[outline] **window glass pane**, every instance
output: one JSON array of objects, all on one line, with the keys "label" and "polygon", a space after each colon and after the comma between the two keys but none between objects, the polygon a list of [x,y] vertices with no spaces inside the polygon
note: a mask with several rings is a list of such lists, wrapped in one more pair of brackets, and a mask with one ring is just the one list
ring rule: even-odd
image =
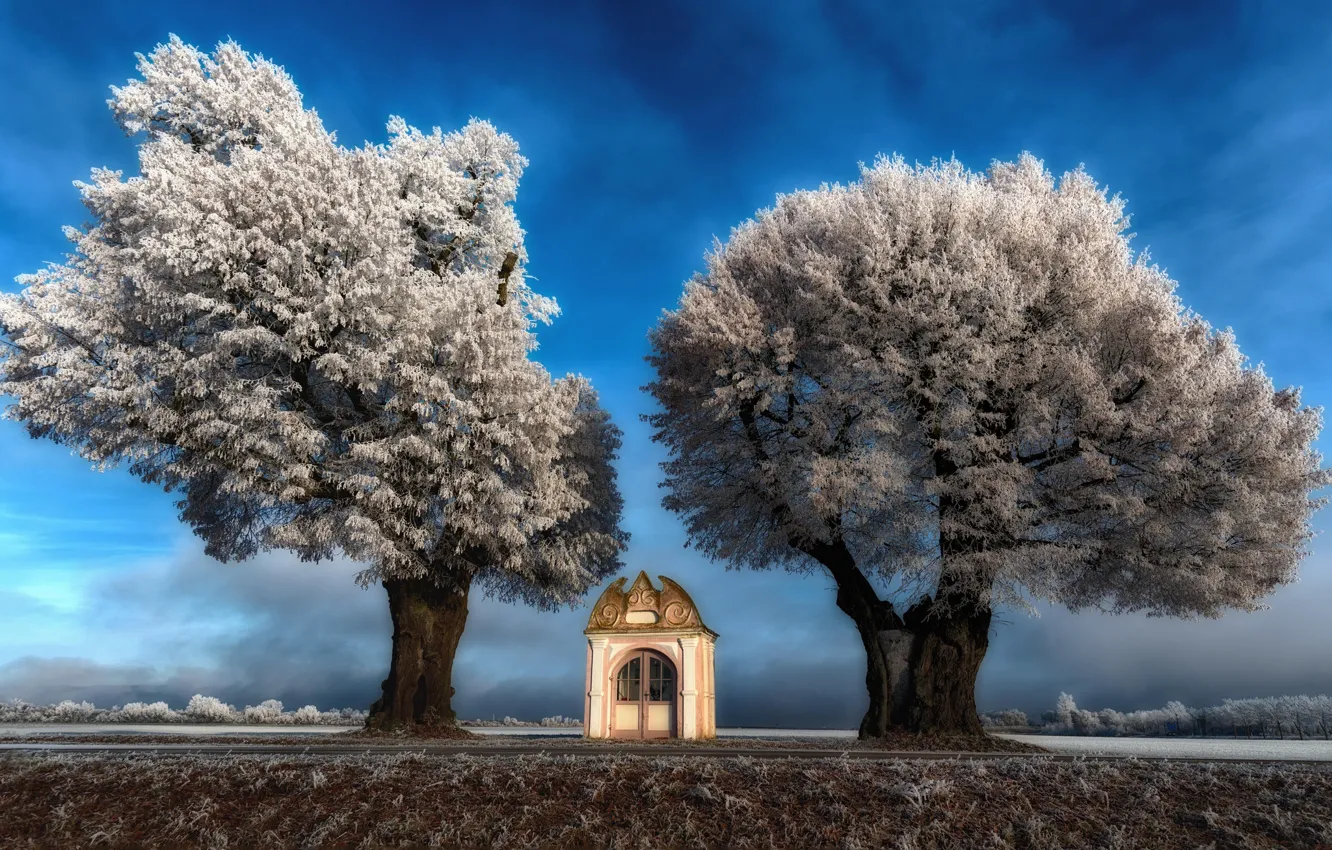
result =
[{"label": "window glass pane", "polygon": [[617,688],[616,699],[623,701],[639,701],[641,692],[640,679],[641,662],[636,657],[621,667],[617,675]]},{"label": "window glass pane", "polygon": [[654,679],[660,679],[662,667],[660,660],[654,657],[650,659],[650,663],[649,667],[650,673],[650,677]]}]

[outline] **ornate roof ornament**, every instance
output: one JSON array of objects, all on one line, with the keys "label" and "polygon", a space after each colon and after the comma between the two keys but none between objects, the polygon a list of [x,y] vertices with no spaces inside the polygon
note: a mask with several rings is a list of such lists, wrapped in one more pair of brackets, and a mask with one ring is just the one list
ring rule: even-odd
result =
[{"label": "ornate roof ornament", "polygon": [[593,607],[585,633],[630,631],[679,630],[694,630],[706,632],[716,638],[716,633],[704,625],[693,600],[682,587],[666,576],[658,576],[661,583],[660,591],[653,586],[645,571],[641,571],[628,591],[624,591],[625,577],[618,578],[609,585]]}]

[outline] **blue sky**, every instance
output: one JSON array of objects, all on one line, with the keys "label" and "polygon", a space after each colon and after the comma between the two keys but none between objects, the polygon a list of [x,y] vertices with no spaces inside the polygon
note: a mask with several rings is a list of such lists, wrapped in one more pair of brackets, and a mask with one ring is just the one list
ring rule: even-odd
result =
[{"label": "blue sky", "polygon": [[[61,226],[85,220],[73,183],[100,165],[136,172],[136,149],[114,124],[104,100],[134,74],[134,57],[174,34],[204,49],[228,38],[283,65],[343,144],[384,141],[387,116],[452,130],[477,115],[516,137],[530,163],[517,202],[537,291],[557,298],[564,314],[541,333],[539,357],[554,374],[588,374],[627,437],[619,466],[631,541],[628,570],[673,576],[689,589],[718,633],[718,711],[721,724],[854,725],[864,709],[863,657],[850,622],[835,609],[829,579],[726,571],[683,548],[681,524],[659,507],[660,453],[638,415],[648,411],[645,332],[678,296],[712,242],[783,192],[857,178],[857,164],[894,151],[913,161],[953,155],[976,170],[1029,149],[1057,173],[1079,165],[1128,200],[1136,241],[1178,280],[1182,301],[1218,327],[1233,327],[1243,352],[1314,405],[1332,401],[1332,374],[1322,341],[1332,330],[1332,6],[1322,2],[1141,2],[775,3],[321,3],[266,2],[0,5],[0,289],[17,291],[13,278],[64,256]],[[241,705],[270,697],[329,706],[369,704],[386,667],[390,629],[382,591],[356,588],[351,563],[307,565],[278,552],[232,566],[210,561],[176,518],[171,497],[118,471],[98,473],[54,444],[31,441],[14,422],[0,422],[0,698],[182,701],[199,690]],[[1332,544],[1319,537],[1299,583],[1272,596],[1270,611],[1193,623],[1048,611],[1038,620],[1011,613],[997,629],[977,688],[981,708],[1048,709],[1062,688],[1086,707],[1124,709],[1286,692],[1331,692]],[[456,705],[462,715],[581,713],[584,609],[552,614],[478,600],[460,653]]]}]

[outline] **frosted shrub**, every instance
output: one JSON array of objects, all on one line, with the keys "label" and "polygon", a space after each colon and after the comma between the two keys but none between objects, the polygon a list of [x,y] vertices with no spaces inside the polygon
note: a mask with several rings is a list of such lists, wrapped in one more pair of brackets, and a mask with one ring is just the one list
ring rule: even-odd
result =
[{"label": "frosted shrub", "polygon": [[980,718],[982,726],[1027,726],[1031,725],[1025,712],[1017,709],[1009,709],[1000,711],[981,714]]},{"label": "frosted shrub", "polygon": [[226,723],[237,722],[242,718],[233,706],[224,703],[214,697],[197,694],[191,698],[184,712],[191,721],[205,723]]},{"label": "frosted shrub", "polygon": [[19,699],[15,699],[0,705],[0,722],[23,722],[32,720],[30,716],[33,705]]},{"label": "frosted shrub", "polygon": [[77,702],[66,700],[55,706],[49,713],[51,722],[72,723],[86,722],[92,719],[97,711],[94,705],[88,702]]},{"label": "frosted shrub", "polygon": [[246,723],[267,724],[280,723],[284,721],[290,722],[292,718],[283,716],[283,705],[280,700],[264,700],[259,706],[245,706],[244,715]]},{"label": "frosted shrub", "polygon": [[1083,735],[1095,734],[1100,731],[1101,725],[1096,714],[1090,711],[1079,709],[1075,709],[1072,714],[1071,719],[1072,726],[1076,734]]},{"label": "frosted shrub", "polygon": [[123,722],[136,723],[170,722],[183,720],[180,713],[173,710],[165,702],[159,701],[149,704],[138,702],[127,703],[118,713],[118,717],[114,718]]},{"label": "frosted shrub", "polygon": [[1005,725],[1022,726],[1030,725],[1026,713],[1020,710],[1014,709],[1001,711],[998,718],[1001,723]]},{"label": "frosted shrub", "polygon": [[321,714],[316,706],[312,705],[306,705],[294,712],[293,719],[296,724],[319,724],[322,718]]}]

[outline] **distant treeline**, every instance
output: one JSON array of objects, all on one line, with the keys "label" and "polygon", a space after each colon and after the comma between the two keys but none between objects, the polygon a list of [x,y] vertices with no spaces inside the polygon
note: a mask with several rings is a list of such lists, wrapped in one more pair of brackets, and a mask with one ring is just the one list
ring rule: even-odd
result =
[{"label": "distant treeline", "polygon": [[[287,712],[280,700],[269,700],[241,709],[210,696],[195,695],[183,710],[174,710],[165,702],[144,703],[136,702],[110,708],[97,708],[93,703],[66,700],[54,705],[36,705],[20,700],[0,703],[0,723],[144,723],[294,725],[364,725],[367,711],[347,708],[322,711],[312,704]],[[523,721],[507,716],[500,720],[462,720],[459,725],[477,727],[531,726],[558,727],[582,727],[581,719],[556,715],[536,721]]]},{"label": "distant treeline", "polygon": [[93,703],[66,700],[54,705],[35,705],[22,700],[0,703],[0,723],[201,723],[205,724],[232,723],[297,725],[356,725],[364,723],[368,712],[349,708],[322,711],[312,704],[286,712],[281,701],[269,700],[241,709],[210,696],[195,695],[183,710],[174,710],[165,702],[144,703],[136,702],[110,708],[97,708]]},{"label": "distant treeline", "polygon": [[1093,711],[1079,709],[1070,693],[1060,693],[1055,710],[1043,712],[1038,723],[1030,723],[1025,713],[1015,709],[983,713],[980,718],[983,726],[1037,726],[1042,733],[1088,735],[1181,735],[1280,738],[1294,737],[1332,739],[1332,697],[1301,695],[1225,700],[1219,705],[1202,708],[1186,706],[1178,701],[1170,701],[1162,708],[1123,713],[1112,709]]}]

